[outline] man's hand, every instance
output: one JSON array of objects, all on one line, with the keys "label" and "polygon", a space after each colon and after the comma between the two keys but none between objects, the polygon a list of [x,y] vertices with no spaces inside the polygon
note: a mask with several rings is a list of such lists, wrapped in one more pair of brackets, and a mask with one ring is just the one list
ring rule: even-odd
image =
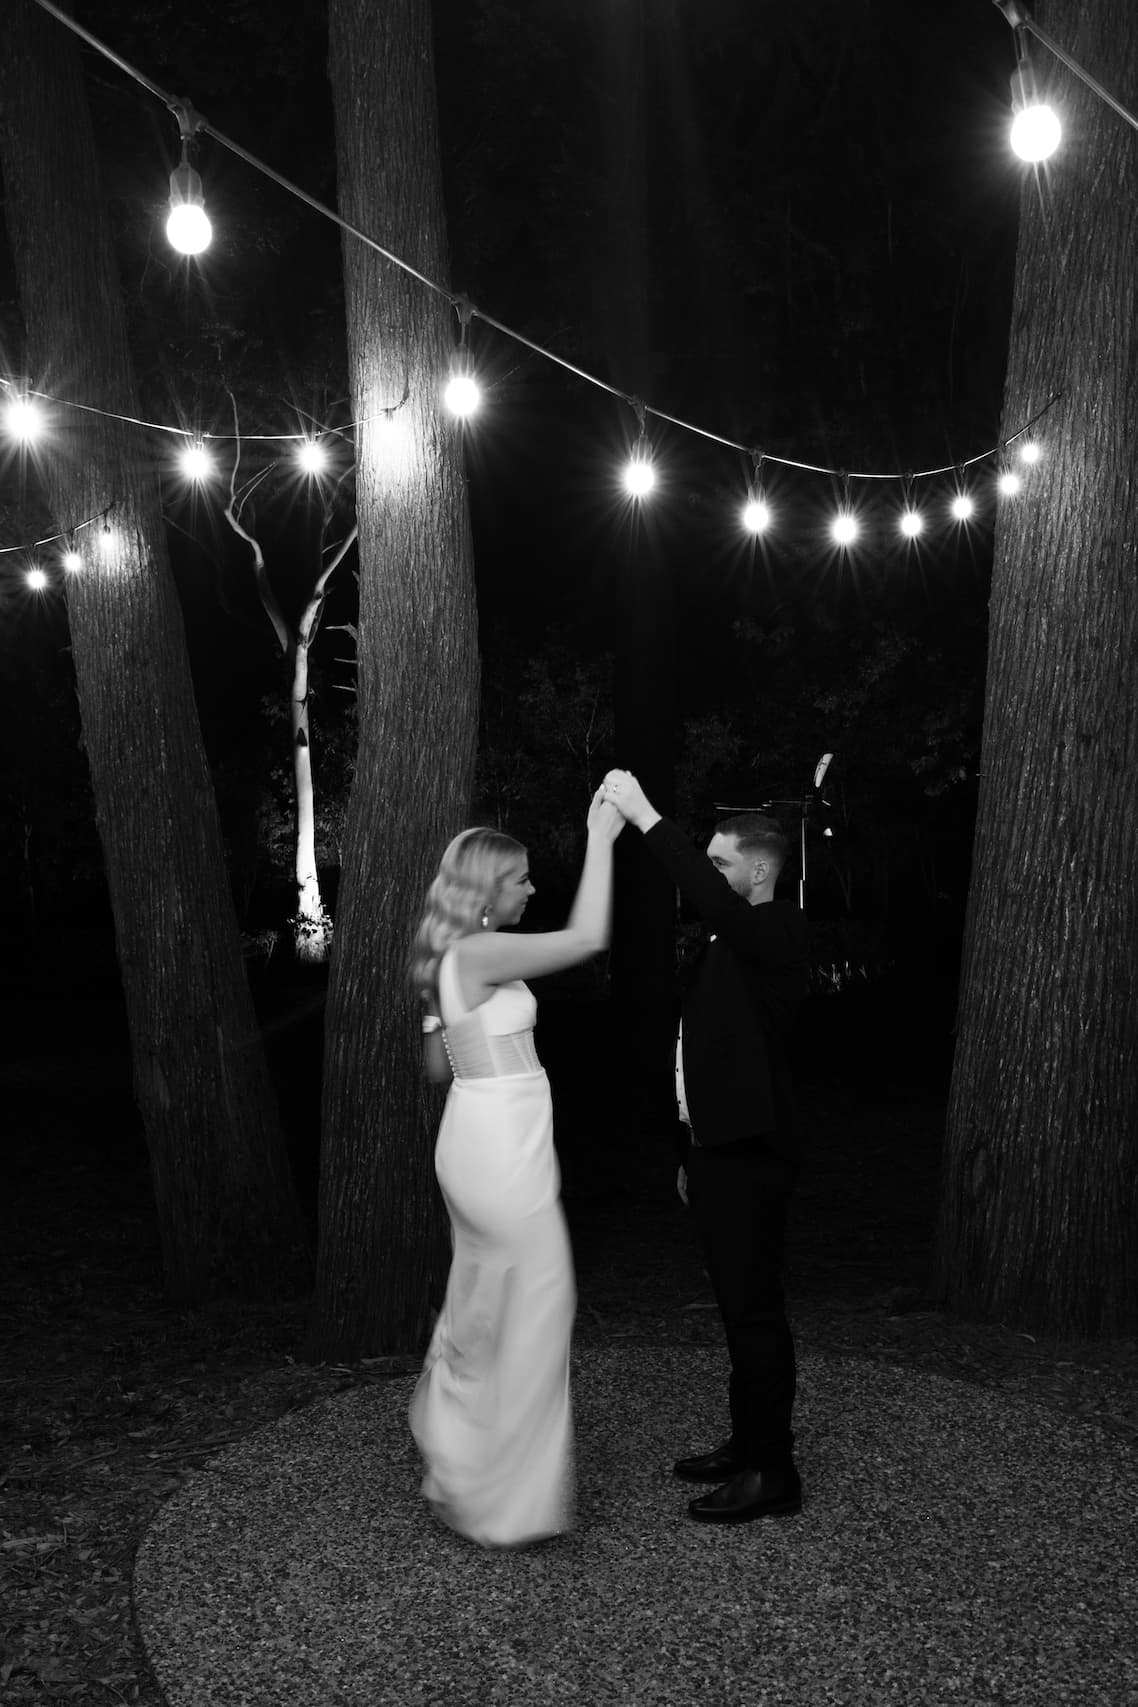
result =
[{"label": "man's hand", "polygon": [[607,773],[603,785],[605,799],[613,804],[624,818],[642,831],[646,831],[659,821],[660,815],[647,799],[637,779],[628,771],[614,769]]},{"label": "man's hand", "polygon": [[625,819],[616,809],[615,804],[607,798],[603,784],[592,797],[587,816],[587,829],[589,834],[601,837],[610,842],[614,842],[624,828]]}]

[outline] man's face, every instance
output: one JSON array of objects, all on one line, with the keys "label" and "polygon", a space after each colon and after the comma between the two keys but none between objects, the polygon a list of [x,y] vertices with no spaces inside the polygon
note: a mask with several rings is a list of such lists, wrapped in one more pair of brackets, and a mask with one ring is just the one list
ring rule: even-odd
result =
[{"label": "man's face", "polygon": [[710,860],[722,873],[735,893],[749,900],[752,894],[755,869],[757,861],[755,854],[747,856],[740,851],[736,837],[716,832],[710,841],[706,851]]}]

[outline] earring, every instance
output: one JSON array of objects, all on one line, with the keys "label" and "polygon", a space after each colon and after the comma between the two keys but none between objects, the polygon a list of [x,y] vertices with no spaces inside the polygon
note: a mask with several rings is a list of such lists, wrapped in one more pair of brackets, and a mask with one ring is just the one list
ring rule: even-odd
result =
[{"label": "earring", "polygon": [[490,912],[491,910],[488,904],[483,910],[481,917],[481,928],[486,930],[489,926]]}]

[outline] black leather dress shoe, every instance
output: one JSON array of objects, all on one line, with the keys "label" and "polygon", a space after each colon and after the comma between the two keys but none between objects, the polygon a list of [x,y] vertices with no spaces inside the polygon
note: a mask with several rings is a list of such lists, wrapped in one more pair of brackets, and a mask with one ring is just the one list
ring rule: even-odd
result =
[{"label": "black leather dress shoe", "polygon": [[698,1521],[723,1524],[747,1522],[761,1517],[793,1514],[800,1510],[802,1504],[801,1483],[797,1472],[792,1466],[788,1469],[762,1471],[744,1470],[713,1492],[689,1503],[689,1514]]},{"label": "black leather dress shoe", "polygon": [[705,1454],[680,1459],[673,1465],[673,1474],[681,1479],[699,1483],[720,1484],[747,1468],[746,1463],[729,1441]]}]

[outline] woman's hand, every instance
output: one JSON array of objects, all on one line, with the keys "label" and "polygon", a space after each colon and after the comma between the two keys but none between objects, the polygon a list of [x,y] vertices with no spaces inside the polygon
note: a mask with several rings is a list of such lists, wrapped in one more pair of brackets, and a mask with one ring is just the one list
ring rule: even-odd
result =
[{"label": "woman's hand", "polygon": [[614,804],[624,819],[642,830],[648,830],[661,816],[646,798],[638,781],[631,772],[615,769],[606,774],[602,787],[605,798]]},{"label": "woman's hand", "polygon": [[624,826],[624,819],[611,802],[605,798],[605,790],[603,784],[596,792],[592,798],[587,816],[587,829],[590,836],[597,836],[613,844]]}]

